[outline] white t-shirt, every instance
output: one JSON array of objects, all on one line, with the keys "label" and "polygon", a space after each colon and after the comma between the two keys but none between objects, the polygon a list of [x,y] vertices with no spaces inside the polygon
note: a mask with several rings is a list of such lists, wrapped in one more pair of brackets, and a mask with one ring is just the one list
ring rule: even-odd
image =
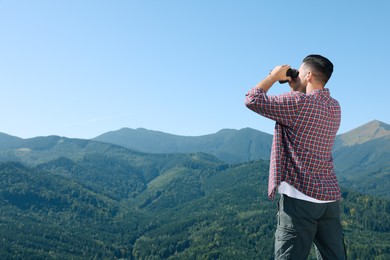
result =
[{"label": "white t-shirt", "polygon": [[294,187],[286,182],[282,181],[278,188],[278,192],[281,194],[284,194],[288,196],[289,197],[306,201],[316,203],[325,203],[334,202],[334,200],[332,201],[325,201],[316,199],[308,196],[299,191]]}]

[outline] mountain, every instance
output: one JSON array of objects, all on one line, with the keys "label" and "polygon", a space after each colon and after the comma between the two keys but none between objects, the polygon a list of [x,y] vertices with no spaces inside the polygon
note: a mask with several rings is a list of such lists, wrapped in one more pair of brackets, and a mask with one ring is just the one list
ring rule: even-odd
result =
[{"label": "mountain", "polygon": [[101,153],[115,145],[107,144],[80,139],[72,139],[64,137],[54,136],[48,136],[46,137],[38,137],[26,139],[19,139],[11,145],[8,146],[0,150],[0,161],[14,161],[21,162],[28,165],[34,165],[62,157],[66,157],[72,159],[78,159],[89,153]]},{"label": "mountain", "polygon": [[[212,154],[224,161],[231,163],[244,162],[251,160],[264,159],[268,160],[270,155],[272,136],[253,129],[247,128],[239,130],[224,129],[214,134],[204,136],[192,137],[179,136],[143,129],[135,129],[124,128],[117,131],[109,132],[95,138],[92,140],[110,143],[149,153],[203,152]],[[375,120],[350,131],[337,136],[333,152],[335,168],[341,184],[346,186],[350,186],[362,192],[382,196],[390,197],[390,192],[388,188],[390,181],[390,126],[382,122]]]},{"label": "mountain", "polygon": [[334,163],[341,185],[353,188],[362,192],[375,195],[390,197],[389,184],[390,186],[390,126],[380,121],[373,121],[337,137],[334,149]]},{"label": "mountain", "polygon": [[245,128],[240,130],[224,129],[214,134],[199,136],[179,136],[156,131],[147,130],[142,128],[136,129],[123,128],[119,130],[106,133],[95,138],[92,140],[115,144],[139,151],[150,153],[181,153],[202,152],[212,154],[221,159],[228,162],[234,163],[260,159],[269,159],[269,155],[272,141],[272,135],[268,134],[249,128]]},{"label": "mountain", "polygon": [[2,133],[0,133],[0,149],[3,149],[11,147],[17,144],[24,139],[17,137]]},{"label": "mountain", "polygon": [[[124,128],[119,130],[105,133],[91,140],[92,141],[103,142],[109,144],[115,144],[136,151],[151,153],[181,153],[202,152],[212,154],[224,161],[231,163],[237,163],[261,159],[269,160],[272,140],[272,135],[256,130],[250,128],[246,128],[238,130],[228,129],[224,129],[216,133],[202,136],[179,136],[140,128],[136,129]],[[350,166],[355,167],[357,160],[352,156],[347,164],[337,163],[344,161],[351,149],[356,150],[362,150],[372,154],[372,149],[375,148],[377,154],[381,156],[380,163],[388,161],[386,156],[388,155],[388,140],[390,136],[390,126],[382,122],[375,120],[351,131],[337,136],[335,143],[334,151],[335,163],[338,164],[337,168],[344,172],[345,168]],[[8,156],[10,160],[21,157],[16,154],[22,152],[24,157],[31,149],[38,150],[47,146],[55,146],[60,150],[65,148],[68,143],[69,138],[56,136],[40,137],[24,139],[0,133],[0,151],[3,159],[6,157],[4,151],[8,150]],[[87,140],[77,139],[72,140],[78,140],[75,148],[68,147],[70,154],[74,149],[83,148],[83,145],[89,146]],[[369,160],[365,163],[370,164],[374,162],[378,164],[377,156],[366,156]],[[373,142],[377,142],[383,144],[369,148],[364,147]],[[52,150],[47,156],[51,155]]]},{"label": "mountain", "polygon": [[370,122],[348,132],[344,134],[338,136],[338,141],[335,146],[335,151],[341,146],[351,146],[361,144],[377,139],[390,139],[390,125],[389,125],[377,120],[375,120]]}]

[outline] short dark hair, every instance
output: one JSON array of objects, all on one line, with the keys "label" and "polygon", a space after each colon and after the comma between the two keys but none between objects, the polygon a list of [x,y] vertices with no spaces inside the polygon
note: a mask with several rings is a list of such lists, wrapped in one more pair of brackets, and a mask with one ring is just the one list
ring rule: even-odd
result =
[{"label": "short dark hair", "polygon": [[320,81],[325,85],[327,83],[331,76],[333,71],[333,66],[332,62],[328,59],[320,55],[314,54],[310,55],[309,55],[303,59],[303,63],[308,66],[312,69],[314,70],[314,74],[316,74],[316,78]]}]

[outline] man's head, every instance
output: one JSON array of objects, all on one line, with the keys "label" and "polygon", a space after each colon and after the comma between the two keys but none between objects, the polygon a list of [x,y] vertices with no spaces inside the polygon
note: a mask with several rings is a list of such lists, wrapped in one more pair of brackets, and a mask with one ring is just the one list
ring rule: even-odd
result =
[{"label": "man's head", "polygon": [[320,55],[316,55],[312,54],[314,55],[309,55],[303,59],[303,61],[299,69],[299,74],[297,78],[289,80],[289,84],[291,88],[296,91],[304,92],[304,93],[313,89],[319,89],[323,88],[330,78],[332,74],[333,70],[333,64],[326,58]]},{"label": "man's head", "polygon": [[333,71],[333,65],[331,61],[326,58],[320,55],[318,55],[312,54],[314,55],[309,55],[303,59],[302,65],[300,69],[300,73],[302,73],[303,78],[309,74],[307,73],[311,73],[313,80],[320,84],[324,86],[327,83],[331,76]]}]

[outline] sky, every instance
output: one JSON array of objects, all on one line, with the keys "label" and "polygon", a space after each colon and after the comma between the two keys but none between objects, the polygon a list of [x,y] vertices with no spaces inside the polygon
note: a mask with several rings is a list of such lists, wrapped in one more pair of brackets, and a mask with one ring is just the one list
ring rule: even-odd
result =
[{"label": "sky", "polygon": [[[376,119],[390,125],[390,84],[388,78],[390,74],[390,0],[365,1],[308,1],[174,0],[82,0],[45,1],[41,0],[0,0],[0,132],[23,138],[53,135],[87,139],[126,127],[135,129],[142,128],[185,136],[197,136],[215,133],[222,129],[240,129],[249,127],[272,135],[275,123],[247,109],[244,105],[245,94],[268,74],[276,65],[287,64],[297,69],[307,54],[322,54],[334,63],[334,73],[327,85],[333,97],[340,102],[342,109],[342,121],[339,133],[344,133]],[[268,93],[274,95],[289,91],[288,84],[283,85],[276,83]]]}]

